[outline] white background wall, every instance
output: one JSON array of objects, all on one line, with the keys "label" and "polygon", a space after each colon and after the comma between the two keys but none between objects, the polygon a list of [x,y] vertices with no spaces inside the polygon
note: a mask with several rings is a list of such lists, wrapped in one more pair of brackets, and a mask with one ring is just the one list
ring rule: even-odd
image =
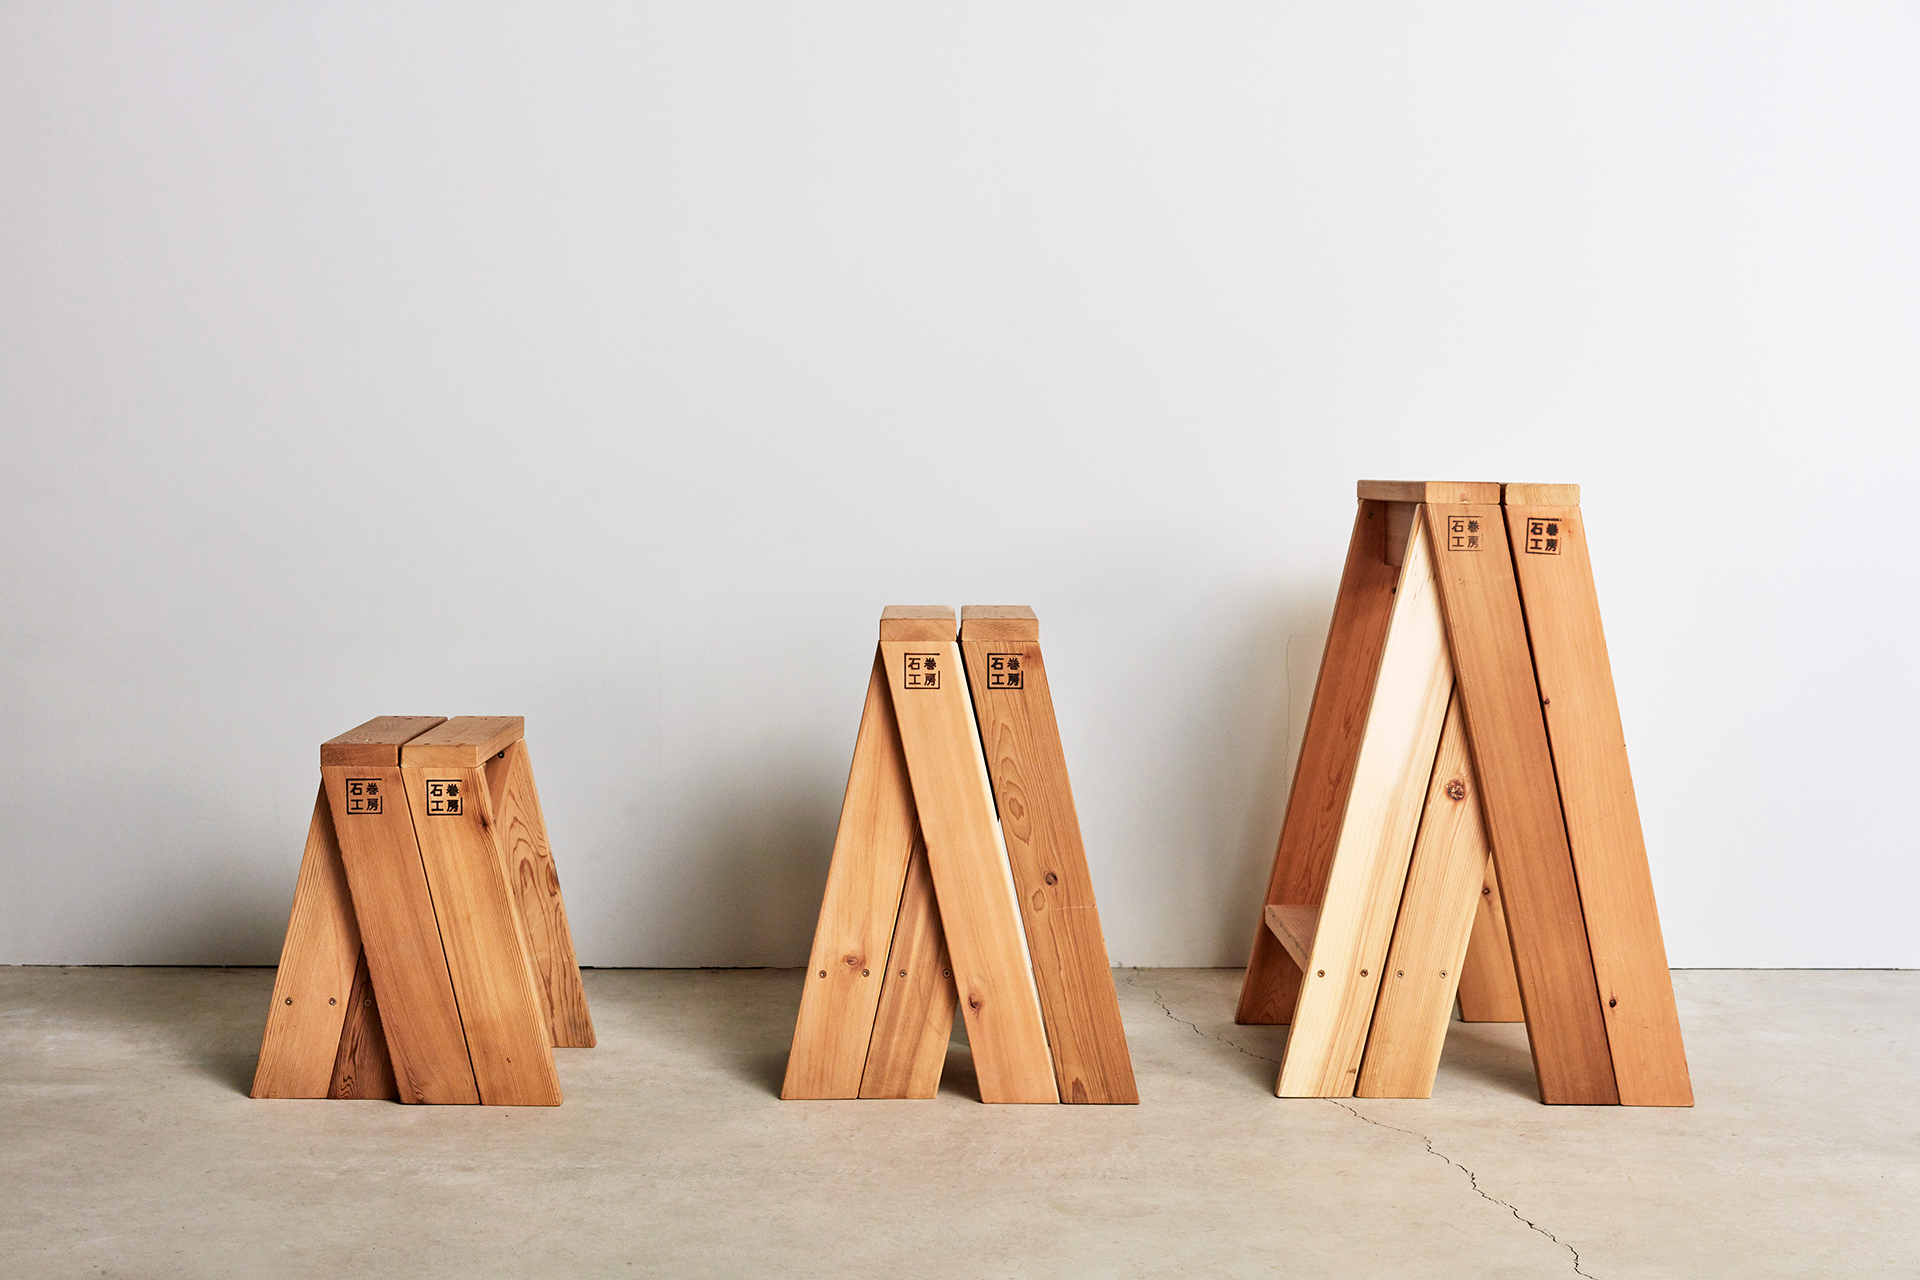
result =
[{"label": "white background wall", "polygon": [[599,965],[796,965],[809,943],[881,605],[1025,601],[1038,608],[1113,959],[1131,965],[1243,963],[1361,476],[1577,480],[1584,501],[1671,956],[1678,966],[1915,966],[1914,497],[1920,474],[1920,10],[1911,5],[1014,4],[369,5],[264,3],[0,6],[0,687],[8,751],[0,775],[0,961],[270,963],[277,954],[325,737],[378,713],[524,713],[584,962]]}]

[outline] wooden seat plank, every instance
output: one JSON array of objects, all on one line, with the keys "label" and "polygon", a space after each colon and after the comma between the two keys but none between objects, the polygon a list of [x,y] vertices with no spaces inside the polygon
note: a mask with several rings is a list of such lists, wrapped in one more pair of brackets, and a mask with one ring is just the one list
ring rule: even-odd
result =
[{"label": "wooden seat plank", "polygon": [[407,742],[405,760],[419,767],[479,768],[514,742],[524,739],[524,717],[517,716],[453,717]]}]

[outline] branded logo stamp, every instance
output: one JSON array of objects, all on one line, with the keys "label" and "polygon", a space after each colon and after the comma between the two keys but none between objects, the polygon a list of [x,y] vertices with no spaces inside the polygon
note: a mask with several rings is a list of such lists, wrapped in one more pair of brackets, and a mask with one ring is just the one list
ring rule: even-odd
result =
[{"label": "branded logo stamp", "polygon": [[939,654],[913,654],[904,654],[904,688],[909,689],[935,689],[940,688]]},{"label": "branded logo stamp", "polygon": [[1531,554],[1559,554],[1562,540],[1561,521],[1554,518],[1531,518],[1527,519],[1526,551]]},{"label": "branded logo stamp", "polygon": [[461,783],[457,780],[430,780],[426,783],[428,816],[459,816],[462,811]]},{"label": "branded logo stamp", "polygon": [[987,659],[988,689],[1018,690],[1023,688],[1022,655],[1015,653],[989,653]]},{"label": "branded logo stamp", "polygon": [[346,783],[347,811],[350,815],[366,814],[375,815],[382,813],[381,785],[379,779],[348,779]]},{"label": "branded logo stamp", "polygon": [[1448,550],[1453,551],[1478,551],[1483,549],[1483,518],[1476,516],[1449,516],[1448,521]]}]

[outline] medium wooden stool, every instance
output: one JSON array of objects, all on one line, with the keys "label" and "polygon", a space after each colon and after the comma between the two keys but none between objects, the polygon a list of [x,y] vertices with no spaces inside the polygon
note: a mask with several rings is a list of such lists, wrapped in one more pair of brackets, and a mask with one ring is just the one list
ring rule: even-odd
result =
[{"label": "medium wooden stool", "polygon": [[1575,485],[1361,481],[1357,519],[1236,1021],[1292,1024],[1276,1089],[1281,1096],[1429,1097],[1456,992],[1463,1012],[1479,1021],[1525,1017],[1542,1102],[1690,1106],[1692,1093]]},{"label": "medium wooden stool", "polygon": [[551,1047],[591,1047],[594,1035],[519,717],[385,717],[370,721],[321,745],[321,778],[252,1091],[259,1098],[386,1098],[411,1103],[557,1105],[561,1098]]},{"label": "medium wooden stool", "polygon": [[968,606],[957,636],[952,608],[893,606],[885,611],[782,1093],[786,1099],[931,1098],[938,1089],[957,1002],[961,1000],[983,1102],[1137,1103],[1138,1097],[1031,609],[1015,606]]}]

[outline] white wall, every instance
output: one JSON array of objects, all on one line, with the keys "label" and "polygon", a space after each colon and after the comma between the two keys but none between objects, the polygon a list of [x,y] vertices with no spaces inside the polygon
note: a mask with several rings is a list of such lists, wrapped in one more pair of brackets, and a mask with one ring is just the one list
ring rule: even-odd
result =
[{"label": "white wall", "polygon": [[270,963],[277,954],[324,738],[375,713],[525,714],[584,962],[602,965],[800,964],[810,938],[880,607],[888,602],[1031,602],[1039,612],[1113,959],[1129,966],[1244,961],[1360,476],[1580,481],[1671,954],[1678,966],[1917,965],[1912,499],[1920,478],[1920,11],[1911,6],[1062,4],[994,5],[8,5],[0,9],[0,659],[8,758],[0,773],[0,961]]}]

